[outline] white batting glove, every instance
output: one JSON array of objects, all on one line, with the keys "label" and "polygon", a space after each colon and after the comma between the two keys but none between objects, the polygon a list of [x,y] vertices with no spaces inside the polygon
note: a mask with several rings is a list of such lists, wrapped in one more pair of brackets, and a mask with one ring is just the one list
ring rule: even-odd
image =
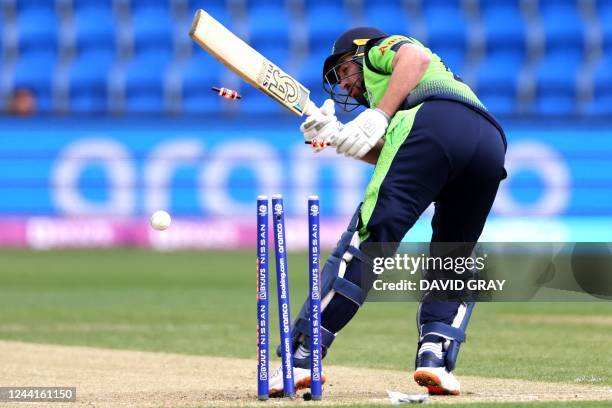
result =
[{"label": "white batting glove", "polygon": [[343,126],[334,142],[337,152],[357,159],[361,158],[374,147],[379,140],[384,136],[390,119],[386,113],[379,109],[367,109],[350,122]]},{"label": "white batting glove", "polygon": [[313,149],[317,152],[321,151],[327,146],[332,144],[337,137],[342,125],[336,118],[334,104],[333,100],[327,99],[319,109],[312,114],[301,124],[300,129],[304,136],[305,141],[310,143]]}]

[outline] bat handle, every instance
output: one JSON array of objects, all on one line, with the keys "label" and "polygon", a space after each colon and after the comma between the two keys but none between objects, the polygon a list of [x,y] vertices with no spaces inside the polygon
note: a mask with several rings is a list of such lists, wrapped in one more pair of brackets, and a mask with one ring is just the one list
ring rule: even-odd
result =
[{"label": "bat handle", "polygon": [[313,101],[309,100],[306,105],[303,112],[305,115],[309,116],[315,113],[318,109],[318,108],[314,103]]}]

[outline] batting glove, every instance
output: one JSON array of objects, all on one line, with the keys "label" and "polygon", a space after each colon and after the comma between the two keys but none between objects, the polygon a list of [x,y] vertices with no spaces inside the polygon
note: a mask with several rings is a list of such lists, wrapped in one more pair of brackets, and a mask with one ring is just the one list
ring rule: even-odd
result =
[{"label": "batting glove", "polygon": [[321,151],[327,146],[333,144],[338,135],[342,125],[337,119],[335,115],[334,103],[332,99],[327,99],[320,108],[311,115],[301,124],[300,129],[304,136],[305,141],[310,143],[313,149],[317,152]]},{"label": "batting glove", "polygon": [[379,140],[384,136],[390,120],[389,116],[383,111],[379,109],[367,109],[355,118],[355,119],[343,126],[334,142],[337,152],[357,159],[361,158],[374,147]]}]

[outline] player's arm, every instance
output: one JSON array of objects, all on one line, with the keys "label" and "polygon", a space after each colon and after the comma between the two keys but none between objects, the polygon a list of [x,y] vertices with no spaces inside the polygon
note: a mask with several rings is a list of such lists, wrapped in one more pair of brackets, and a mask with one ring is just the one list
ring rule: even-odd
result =
[{"label": "player's arm", "polygon": [[390,76],[382,98],[375,108],[367,109],[350,122],[346,124],[340,132],[335,144],[337,151],[351,157],[364,160],[370,163],[376,163],[381,150],[380,145],[392,117],[410,93],[419,83],[429,68],[430,58],[425,49],[409,37],[393,36],[384,39],[369,49],[364,57],[364,62],[373,70]]},{"label": "player's arm", "polygon": [[403,43],[396,52],[392,60],[392,69],[387,90],[379,103],[377,107],[392,117],[407,97],[410,92],[415,88],[424,75],[428,68],[430,63],[430,58],[423,48],[417,45],[409,43]]}]

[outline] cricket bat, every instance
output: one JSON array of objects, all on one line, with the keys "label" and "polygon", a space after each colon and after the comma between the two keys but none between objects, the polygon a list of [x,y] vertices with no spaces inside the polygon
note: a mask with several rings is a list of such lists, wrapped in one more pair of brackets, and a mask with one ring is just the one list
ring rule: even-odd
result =
[{"label": "cricket bat", "polygon": [[317,108],[310,98],[309,90],[230,31],[206,12],[200,9],[196,13],[190,31],[191,38],[216,59],[247,82],[272,98],[298,116],[313,114]]}]

